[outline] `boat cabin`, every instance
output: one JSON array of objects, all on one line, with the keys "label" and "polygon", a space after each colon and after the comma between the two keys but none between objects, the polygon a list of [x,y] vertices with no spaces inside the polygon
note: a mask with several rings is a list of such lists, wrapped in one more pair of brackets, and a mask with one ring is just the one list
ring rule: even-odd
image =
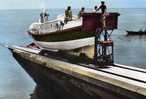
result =
[{"label": "boat cabin", "polygon": [[[95,32],[97,28],[102,28],[102,14],[100,13],[84,13],[83,16],[83,30],[86,32]],[[121,14],[117,13],[109,13],[107,14],[106,15],[106,29],[109,30],[117,29],[118,23],[118,16]]]}]

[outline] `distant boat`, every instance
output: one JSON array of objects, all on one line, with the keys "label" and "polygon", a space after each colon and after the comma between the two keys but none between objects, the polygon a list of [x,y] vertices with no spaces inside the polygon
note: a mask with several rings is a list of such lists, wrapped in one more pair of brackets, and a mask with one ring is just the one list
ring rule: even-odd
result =
[{"label": "distant boat", "polygon": [[126,31],[127,33],[127,35],[146,35],[146,30],[143,31],[141,30],[137,31]]},{"label": "distant boat", "polygon": [[35,22],[31,24],[28,30],[28,32],[33,38],[34,39],[37,41],[50,42],[55,42],[62,41],[73,40],[89,37],[93,36],[93,33],[86,33],[82,31],[82,18],[79,19],[76,15],[73,15],[73,16],[72,20],[67,22],[63,27],[60,26],[60,22],[64,22],[65,16],[63,15],[59,15],[55,20],[47,21],[43,23],[39,22]]}]

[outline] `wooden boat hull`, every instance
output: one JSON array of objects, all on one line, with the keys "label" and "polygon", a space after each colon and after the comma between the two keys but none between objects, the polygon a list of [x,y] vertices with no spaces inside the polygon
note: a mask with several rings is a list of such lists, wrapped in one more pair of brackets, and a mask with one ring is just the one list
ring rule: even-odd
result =
[{"label": "wooden boat hull", "polygon": [[82,29],[79,25],[79,27],[77,27],[69,29],[57,31],[56,32],[41,34],[43,33],[33,34],[29,32],[29,33],[33,38],[34,39],[37,41],[52,42],[63,41],[72,40],[84,38],[90,37],[94,36],[94,33],[90,32],[91,33],[87,32],[89,33],[82,31]]},{"label": "wooden boat hull", "polygon": [[[41,65],[37,64],[22,58],[23,57],[17,56],[19,55],[14,54],[14,56],[16,59],[26,71],[34,80],[37,84],[37,88],[33,94],[32,97],[33,95],[32,99],[99,99],[96,97],[101,97],[94,93],[92,93],[84,91],[89,89],[84,89],[78,87],[80,86],[75,84],[75,83],[80,84],[85,84],[85,82],[83,82],[78,79],[72,77],[63,73],[56,71],[55,71],[52,69],[43,68]],[[41,93],[40,91],[41,89]]]},{"label": "wooden boat hull", "polygon": [[146,32],[144,31],[127,31],[127,35],[146,35]]},{"label": "wooden boat hull", "polygon": [[[105,75],[104,77],[105,72],[99,73],[102,71],[97,70],[95,73],[95,70],[83,67],[79,65],[77,67],[68,63],[61,63],[64,61],[58,61],[55,59],[50,56],[51,53],[48,55],[51,57],[47,58],[45,57],[28,51],[11,49],[12,52],[14,57],[30,76],[33,78],[37,85],[36,89],[33,95],[32,94],[32,99],[145,99],[145,96],[139,94],[134,91],[135,89],[136,91],[135,87],[125,87],[127,86],[137,86],[135,85],[131,85],[130,82],[126,85],[123,81],[123,85],[121,85],[121,81],[117,80],[114,80],[115,78],[109,77],[107,80]],[[139,93],[143,93],[143,95],[145,91],[144,87],[141,91],[141,87],[138,87],[139,91]],[[118,83],[118,86],[115,86],[114,83]],[[44,60],[48,63],[48,68],[47,65]],[[130,68],[128,71],[134,70]],[[107,83],[112,81],[113,79],[114,81],[111,83]],[[131,91],[128,91],[128,89],[131,89]],[[124,87],[120,87],[120,86],[124,86]],[[125,67],[124,66],[123,71]]]},{"label": "wooden boat hull", "polygon": [[[32,96],[32,99],[69,99],[106,99],[109,97],[113,97],[108,99],[122,99],[126,99],[126,97],[122,96],[121,97],[114,95],[114,93],[109,90],[105,90],[104,88],[97,86],[95,86],[82,80],[76,78],[72,76],[64,74],[64,73],[56,71],[52,69],[49,69],[45,68],[41,65],[35,63],[31,61],[25,59],[16,54],[13,54],[15,58],[19,63],[26,71],[34,80],[37,84],[37,88],[36,89]],[[100,84],[100,81],[99,82]]]}]

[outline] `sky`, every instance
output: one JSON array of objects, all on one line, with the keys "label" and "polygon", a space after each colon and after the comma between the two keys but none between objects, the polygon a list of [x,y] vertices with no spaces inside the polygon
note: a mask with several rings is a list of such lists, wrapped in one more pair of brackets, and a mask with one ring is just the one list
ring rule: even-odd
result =
[{"label": "sky", "polygon": [[[72,6],[72,8],[79,8],[83,6],[87,8],[92,8],[96,5],[99,5],[101,0],[0,0],[0,9],[36,9],[45,8],[43,7],[48,8],[67,8],[65,7],[69,5]],[[105,1],[109,8],[146,8],[146,0],[102,0]]]}]

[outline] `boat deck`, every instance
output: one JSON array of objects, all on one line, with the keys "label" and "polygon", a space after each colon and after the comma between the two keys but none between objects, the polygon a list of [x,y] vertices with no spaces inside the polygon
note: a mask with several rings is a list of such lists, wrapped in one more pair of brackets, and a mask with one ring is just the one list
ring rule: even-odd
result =
[{"label": "boat deck", "polygon": [[[55,32],[59,32],[67,30],[74,28],[77,28],[82,26],[82,19],[75,19],[77,20],[73,20],[66,23],[68,24],[63,24],[65,25],[61,27],[60,22],[61,21],[57,21],[57,20],[52,22],[40,23],[34,23],[30,26],[29,31],[30,34],[36,35],[41,34],[41,35],[50,34]],[[37,32],[31,32],[32,30],[30,29],[37,29]]]}]

